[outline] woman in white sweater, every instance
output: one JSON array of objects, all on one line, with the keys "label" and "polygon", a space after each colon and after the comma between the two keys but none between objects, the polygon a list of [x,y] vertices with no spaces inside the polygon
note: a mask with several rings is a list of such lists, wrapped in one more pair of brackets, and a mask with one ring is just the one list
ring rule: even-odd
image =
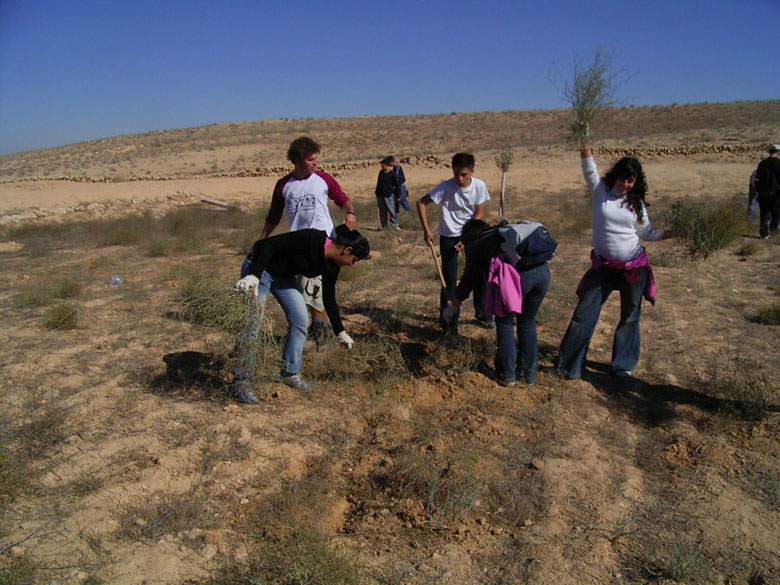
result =
[{"label": "woman in white sweater", "polygon": [[592,265],[582,278],[577,289],[579,300],[560,347],[556,367],[557,371],[566,378],[576,379],[581,377],[589,344],[603,305],[613,290],[619,290],[621,305],[620,320],[614,334],[611,365],[613,374],[619,377],[628,377],[638,362],[640,350],[640,334],[639,323],[642,296],[655,303],[655,288],[652,270],[640,240],[657,241],[671,237],[670,232],[653,228],[647,214],[645,199],[647,188],[645,176],[640,163],[634,158],[625,157],[616,163],[602,180],[599,176],[590,145],[586,141],[581,150],[583,174],[591,193],[593,209],[593,233],[591,257]]}]

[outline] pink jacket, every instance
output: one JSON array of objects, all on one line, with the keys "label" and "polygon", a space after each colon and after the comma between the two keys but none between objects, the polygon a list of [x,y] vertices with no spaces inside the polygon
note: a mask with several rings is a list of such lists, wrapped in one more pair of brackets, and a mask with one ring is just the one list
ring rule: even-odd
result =
[{"label": "pink jacket", "polygon": [[646,251],[643,249],[640,255],[634,259],[627,262],[623,262],[617,261],[603,255],[596,256],[595,250],[591,250],[591,259],[592,265],[583,276],[577,288],[577,294],[580,295],[583,289],[586,278],[593,270],[600,270],[621,273],[626,282],[630,284],[636,283],[639,278],[636,268],[643,267],[648,267],[648,277],[643,294],[646,299],[654,305],[656,298],[656,289],[652,267],[649,264],[647,257]]},{"label": "pink jacket", "polygon": [[500,254],[490,260],[485,298],[485,312],[500,317],[513,313],[522,313],[522,300],[521,277],[515,268],[508,262],[505,254]]}]

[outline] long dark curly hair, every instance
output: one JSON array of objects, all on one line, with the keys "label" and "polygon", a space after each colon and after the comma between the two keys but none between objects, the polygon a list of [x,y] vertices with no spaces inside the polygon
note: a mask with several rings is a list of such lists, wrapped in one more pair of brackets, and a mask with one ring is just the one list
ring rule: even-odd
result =
[{"label": "long dark curly hair", "polygon": [[611,190],[618,179],[626,179],[631,177],[635,177],[636,181],[633,187],[625,196],[625,204],[633,211],[637,218],[637,220],[641,222],[643,218],[643,206],[649,206],[645,199],[648,189],[645,175],[640,162],[636,159],[631,157],[623,157],[616,163],[604,177],[604,181],[608,189]]}]

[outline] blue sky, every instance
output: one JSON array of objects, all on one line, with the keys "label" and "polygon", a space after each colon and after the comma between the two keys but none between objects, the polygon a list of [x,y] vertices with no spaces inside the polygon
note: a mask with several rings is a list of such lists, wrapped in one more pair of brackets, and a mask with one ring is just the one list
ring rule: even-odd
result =
[{"label": "blue sky", "polygon": [[570,72],[573,55],[589,55],[597,45],[614,52],[620,66],[634,75],[619,96],[636,105],[780,98],[780,0],[675,0],[526,2],[521,0],[427,0],[384,2],[348,1],[312,2],[165,0],[0,0],[0,154],[127,134],[216,123],[281,118],[334,117],[566,107],[549,74],[551,67]]}]

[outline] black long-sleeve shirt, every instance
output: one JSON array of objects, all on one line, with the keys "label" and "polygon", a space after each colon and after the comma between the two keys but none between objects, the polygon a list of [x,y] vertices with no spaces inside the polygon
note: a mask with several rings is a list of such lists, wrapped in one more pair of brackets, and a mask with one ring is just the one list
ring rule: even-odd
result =
[{"label": "black long-sleeve shirt", "polygon": [[392,169],[387,171],[381,170],[379,173],[375,193],[376,197],[387,197],[394,196],[395,198],[399,198],[401,194],[400,187],[400,183],[399,179]]},{"label": "black long-sleeve shirt", "polygon": [[466,262],[463,274],[456,288],[456,296],[461,302],[466,300],[479,282],[486,282],[491,259],[502,253],[501,247],[503,240],[497,229],[491,234],[485,234],[466,249]]},{"label": "black long-sleeve shirt", "polygon": [[303,229],[259,240],[253,246],[249,256],[251,263],[250,272],[259,278],[264,270],[275,277],[292,277],[299,274],[312,278],[322,274],[323,294],[323,304],[332,325],[334,333],[337,334],[344,330],[335,296],[335,286],[339,273],[339,267],[326,259],[324,252],[327,235],[324,231],[312,229]]},{"label": "black long-sleeve shirt", "polygon": [[773,156],[769,156],[760,162],[757,168],[756,175],[756,188],[759,197],[775,197],[780,195],[780,158]]}]

